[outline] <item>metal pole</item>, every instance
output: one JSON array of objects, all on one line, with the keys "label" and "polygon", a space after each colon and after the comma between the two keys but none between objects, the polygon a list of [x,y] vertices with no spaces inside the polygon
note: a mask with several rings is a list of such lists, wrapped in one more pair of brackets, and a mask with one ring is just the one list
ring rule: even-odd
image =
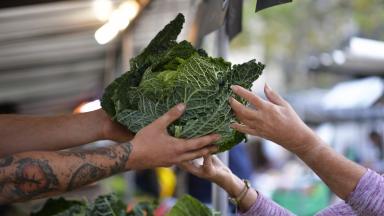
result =
[{"label": "metal pole", "polygon": [[[215,184],[212,184],[212,204],[214,209],[222,213],[222,215],[227,215],[228,213],[228,196],[226,192]],[[225,25],[224,25],[216,32],[216,36],[215,40],[217,49],[217,56],[222,57],[225,59],[227,58],[228,52],[229,41],[227,36],[225,32]],[[218,154],[219,159],[226,165],[228,166],[229,162],[229,156],[228,152],[229,151]]]}]

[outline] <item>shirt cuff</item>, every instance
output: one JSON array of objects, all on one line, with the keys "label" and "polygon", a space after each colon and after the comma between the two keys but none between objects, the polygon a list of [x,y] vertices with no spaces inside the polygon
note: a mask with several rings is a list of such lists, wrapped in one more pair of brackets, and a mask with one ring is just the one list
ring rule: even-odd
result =
[{"label": "shirt cuff", "polygon": [[268,216],[272,215],[277,216],[289,216],[293,215],[287,210],[271,200],[267,198],[266,198],[259,193],[255,202],[252,206],[251,206],[249,210],[243,213],[240,213],[239,216]]}]

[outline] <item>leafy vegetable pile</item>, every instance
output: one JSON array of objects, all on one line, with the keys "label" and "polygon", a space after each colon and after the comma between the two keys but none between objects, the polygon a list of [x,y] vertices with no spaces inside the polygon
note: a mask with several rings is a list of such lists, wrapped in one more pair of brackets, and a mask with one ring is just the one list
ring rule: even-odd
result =
[{"label": "leafy vegetable pile", "polygon": [[[94,202],[90,203],[87,203],[83,201],[67,200],[63,198],[53,199],[49,199],[40,211],[31,214],[31,216],[153,216],[156,207],[153,203],[145,202],[141,202],[134,206],[132,210],[126,212],[126,206],[115,194],[109,194],[105,195],[102,195],[96,198]],[[177,202],[166,216],[219,216],[219,212],[214,212],[198,200],[188,195],[183,195]]]},{"label": "leafy vegetable pile", "polygon": [[141,202],[136,205],[133,209],[127,212],[125,204],[114,194],[109,194],[105,195],[102,195],[96,198],[94,202],[88,203],[83,201],[71,200],[67,200],[61,197],[57,199],[50,199],[46,202],[41,210],[35,213],[32,213],[31,216],[152,216],[155,208],[154,204],[147,202]]},{"label": "leafy vegetable pile", "polygon": [[232,95],[230,85],[240,85],[249,89],[254,81],[261,75],[264,65],[253,60],[243,64],[231,66],[231,63],[225,61],[221,58],[213,58],[208,56],[204,50],[195,48],[187,41],[176,42],[177,37],[181,30],[184,22],[184,16],[180,13],[174,20],[164,27],[141,53],[130,61],[130,70],[110,84],[106,89],[101,102],[103,109],[115,120],[124,125],[133,132],[137,132],[166,112],[170,108],[179,103],[187,104],[187,110],[181,118],[169,127],[169,133],[174,136],[184,138],[198,137],[212,133],[217,133],[221,135],[222,139],[216,143],[221,151],[227,150],[243,140],[245,136],[231,129],[228,125],[236,119],[228,103],[228,98]]}]

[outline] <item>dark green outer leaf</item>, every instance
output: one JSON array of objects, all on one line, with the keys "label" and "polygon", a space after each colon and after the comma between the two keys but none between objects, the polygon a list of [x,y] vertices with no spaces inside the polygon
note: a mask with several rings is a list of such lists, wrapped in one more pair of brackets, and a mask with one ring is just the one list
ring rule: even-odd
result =
[{"label": "dark green outer leaf", "polygon": [[124,203],[114,194],[107,194],[109,195],[104,195],[97,197],[95,201],[87,207],[86,216],[125,216],[126,214],[126,207]]},{"label": "dark green outer leaf", "polygon": [[65,200],[65,199],[61,197],[57,199],[48,199],[42,208],[42,209],[35,213],[31,213],[31,216],[84,216],[85,214],[86,204],[83,202],[74,200],[70,201],[71,200]]},{"label": "dark green outer leaf", "polygon": [[175,205],[170,211],[167,215],[168,216],[213,216],[214,214],[212,210],[196,199],[189,195],[184,195],[183,197],[179,199]]}]

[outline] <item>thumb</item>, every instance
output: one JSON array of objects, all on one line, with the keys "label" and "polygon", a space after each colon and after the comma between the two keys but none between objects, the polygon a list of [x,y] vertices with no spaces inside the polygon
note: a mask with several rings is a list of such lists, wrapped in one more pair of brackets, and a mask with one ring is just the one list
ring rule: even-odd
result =
[{"label": "thumb", "polygon": [[205,155],[204,157],[204,161],[203,166],[206,168],[208,168],[212,166],[212,156],[208,154],[209,155]]},{"label": "thumb", "polygon": [[184,112],[186,107],[185,104],[180,103],[172,108],[171,109],[156,120],[152,123],[163,129],[166,129],[170,124],[176,120],[181,117]]},{"label": "thumb", "polygon": [[212,159],[211,155],[207,154],[209,155],[204,156],[204,160],[203,169],[206,174],[212,174],[214,171],[213,162],[212,164]]},{"label": "thumb", "polygon": [[264,91],[266,96],[268,100],[274,104],[282,106],[286,106],[287,104],[287,103],[281,96],[271,89],[267,83],[265,83]]}]

